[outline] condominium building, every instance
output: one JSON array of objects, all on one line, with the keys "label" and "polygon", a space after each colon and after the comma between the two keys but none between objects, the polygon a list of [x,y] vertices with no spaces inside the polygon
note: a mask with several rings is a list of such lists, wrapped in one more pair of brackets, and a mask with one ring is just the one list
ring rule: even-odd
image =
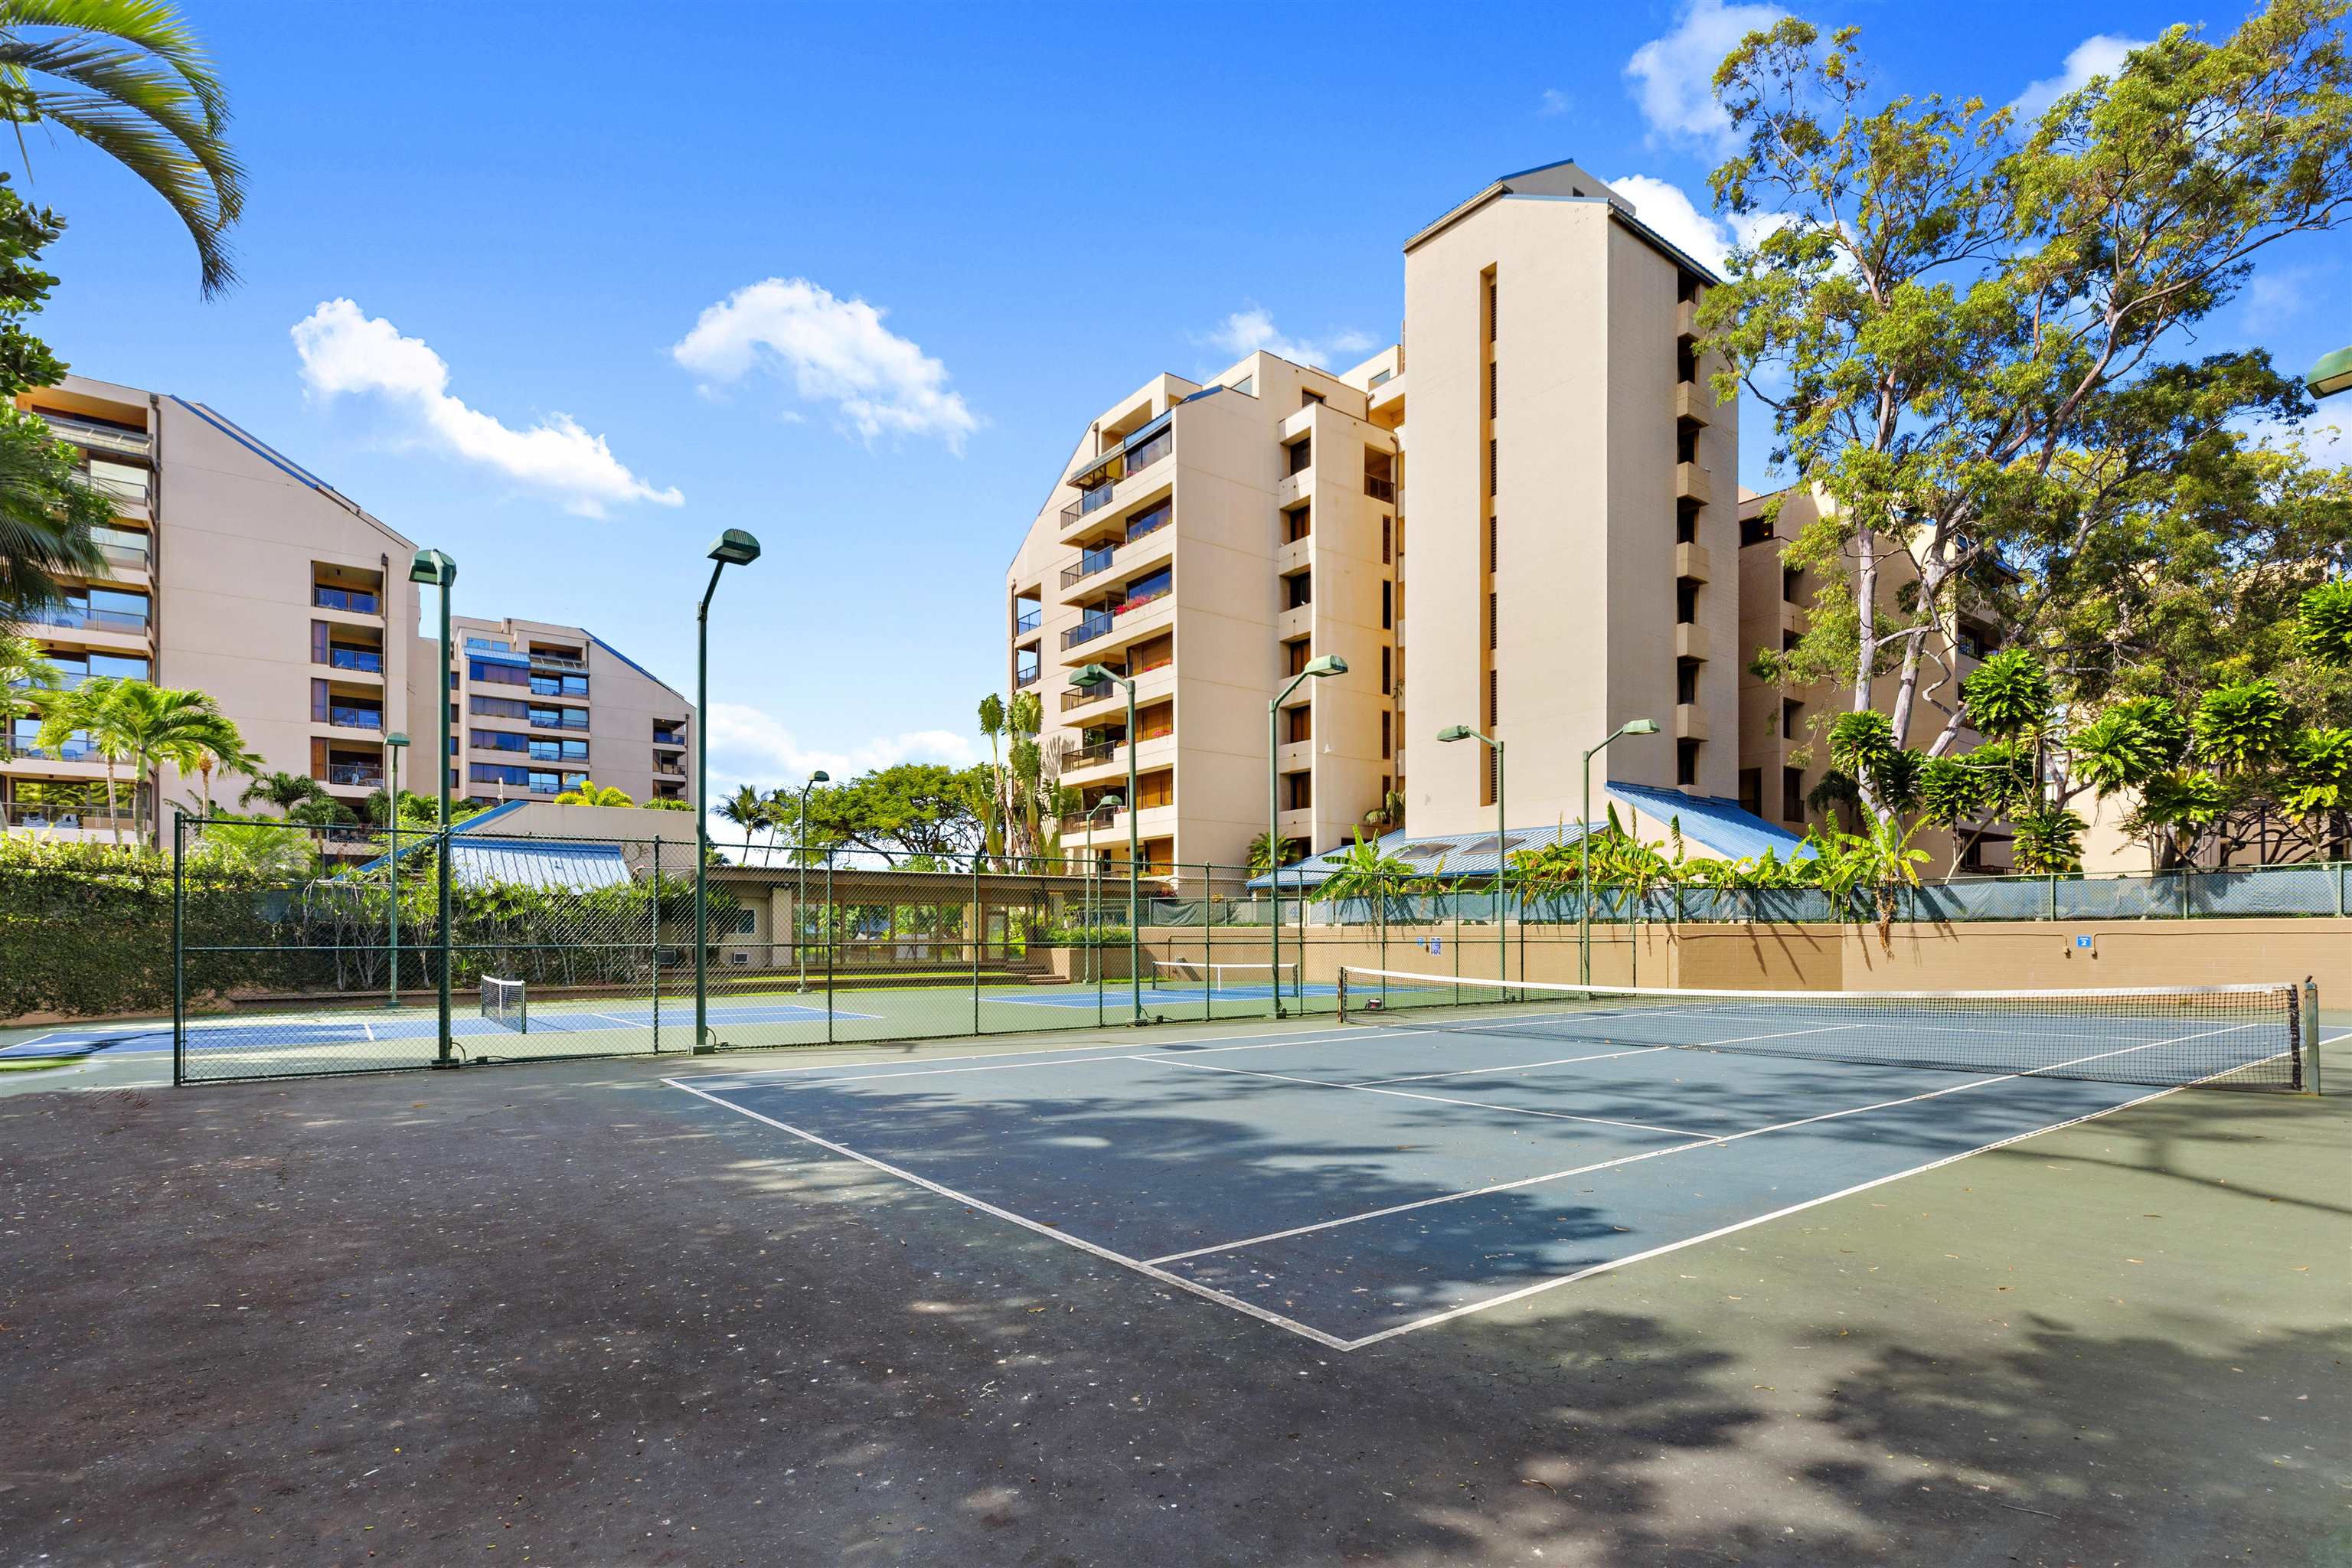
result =
[{"label": "condominium building", "polygon": [[[1581,754],[1627,719],[1654,718],[1663,734],[1618,742],[1603,777],[1722,798],[1737,787],[1736,411],[1715,404],[1695,348],[1696,305],[1712,275],[1639,221],[1631,205],[1572,163],[1496,180],[1405,243],[1403,342],[1337,374],[1255,353],[1202,384],[1163,374],[1096,416],[1006,576],[1009,679],[1043,694],[1046,740],[1085,808],[1125,789],[1131,746],[1143,855],[1154,864],[1239,861],[1269,819],[1292,853],[1339,847],[1394,790],[1413,832],[1457,833],[1492,826],[1499,786],[1515,822],[1551,826],[1580,813]],[[1126,817],[1082,811],[1065,825],[1064,844],[1124,856]],[[1122,689],[1068,690],[1069,676],[1095,662],[1136,679],[1137,721],[1129,735]],[[1340,657],[1346,674],[1301,682],[1266,727],[1266,708],[1309,659]],[[1437,731],[1464,724],[1507,747],[1505,777],[1487,745],[1437,745]]]},{"label": "condominium building", "polygon": [[[685,698],[585,628],[519,619],[494,621],[457,616],[451,626],[458,655],[452,667],[450,721],[460,762],[452,786],[469,800],[494,801],[551,796],[586,780],[621,790],[635,800],[687,800],[690,783],[687,750],[691,706]],[[418,740],[438,736],[429,685],[419,690],[409,725]],[[434,639],[419,639],[420,668],[431,668]]]},{"label": "condominium building", "polygon": [[[405,724],[411,736],[403,786],[432,790],[435,647],[416,637],[420,591],[406,576],[415,545],[296,462],[203,403],[75,375],[17,399],[80,452],[87,482],[114,501],[115,519],[98,533],[104,572],[68,582],[67,603],[27,626],[68,687],[95,676],[132,677],[208,693],[236,725],[263,770],[305,775],[356,812],[388,781],[386,734]],[[70,838],[109,838],[130,830],[131,781],[117,767],[121,821],[106,816],[103,764],[84,735],[42,749],[38,711],[17,719],[0,755],[0,824]],[[682,740],[691,707],[612,650],[576,629],[526,623],[465,623],[532,649],[541,635],[591,659],[617,692],[609,725],[619,784],[635,795],[684,790],[659,774],[663,734]],[[164,768],[153,819],[197,806],[204,781]],[[215,776],[215,802],[233,806],[247,780]],[[544,793],[530,778],[517,793]]]},{"label": "condominium building", "polygon": [[[1826,730],[1836,715],[1851,709],[1851,684],[1768,684],[1751,667],[1759,652],[1791,649],[1810,626],[1811,610],[1822,585],[1817,574],[1785,563],[1782,549],[1831,507],[1829,498],[1809,489],[1782,490],[1777,521],[1766,516],[1774,495],[1740,491],[1738,570],[1739,648],[1738,801],[1745,809],[1801,834],[1812,826],[1837,822],[1836,813],[1812,807],[1809,798],[1830,768]],[[1997,629],[1981,617],[1963,611],[1929,632],[1923,649],[1923,697],[1915,714],[1911,742],[1924,746],[1942,729],[1947,706],[1957,704],[1960,681],[2000,646]],[[2006,870],[2010,864],[2011,834],[1999,825],[1981,834],[1955,836],[1938,828],[1923,828],[1913,842],[1930,855],[1933,873]],[[1881,600],[1891,612],[1902,610],[1905,588],[1916,580],[1900,552],[1881,561]],[[1897,678],[1886,673],[1874,681],[1874,700],[1884,712],[1895,699]],[[1955,749],[1964,752],[1980,742],[1979,732],[1963,726]]]},{"label": "condominium building", "polygon": [[[1123,858],[1133,822],[1141,859],[1159,870],[1199,862],[1238,863],[1276,811],[1282,837],[1302,847],[1330,843],[1378,805],[1399,778],[1402,524],[1397,503],[1397,436],[1376,416],[1379,389],[1393,379],[1394,350],[1341,375],[1253,353],[1204,384],[1163,374],[1097,415],[1018,552],[1006,577],[1010,683],[1040,692],[1048,749],[1081,808],[1063,825],[1063,844]],[[1346,677],[1302,679],[1276,713],[1268,709],[1314,658],[1344,658]],[[1134,682],[1135,727],[1129,732],[1126,686],[1115,681],[1076,689],[1070,679],[1091,664]],[[1267,798],[1270,742],[1278,795]],[[1126,800],[1130,755],[1136,771],[1135,799]]]}]

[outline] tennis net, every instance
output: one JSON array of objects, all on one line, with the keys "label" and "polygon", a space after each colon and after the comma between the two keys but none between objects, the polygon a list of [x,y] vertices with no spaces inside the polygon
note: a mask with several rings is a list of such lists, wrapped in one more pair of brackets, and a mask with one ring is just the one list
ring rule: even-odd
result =
[{"label": "tennis net", "polygon": [[1263,998],[1269,994],[1270,987],[1277,983],[1286,993],[1297,989],[1297,964],[1289,961],[1278,965],[1268,963],[1211,963],[1181,958],[1159,959],[1152,968],[1156,984],[1204,991],[1211,995],[1235,994]]},{"label": "tennis net", "polygon": [[520,1033],[528,1033],[528,1003],[524,980],[483,975],[480,981],[480,1016],[493,1024]]},{"label": "tennis net", "polygon": [[1339,1009],[1341,1022],[1641,1047],[1675,1047],[1972,1072],[2024,1074],[2168,1087],[2191,1084],[2301,1090],[2315,1028],[2316,997],[2310,984],[2032,992],[1791,992],[1618,988],[1481,980],[1351,967],[1339,972]]}]

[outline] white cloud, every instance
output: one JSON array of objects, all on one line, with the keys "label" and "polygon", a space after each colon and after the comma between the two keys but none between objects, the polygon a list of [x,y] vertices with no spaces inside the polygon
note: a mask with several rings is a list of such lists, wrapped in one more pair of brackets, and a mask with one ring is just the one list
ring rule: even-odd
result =
[{"label": "white cloud", "polygon": [[1787,14],[1771,5],[1724,5],[1721,0],[1687,0],[1673,30],[1638,47],[1630,58],[1624,71],[1643,116],[1652,128],[1650,141],[1689,144],[1706,153],[1726,151],[1731,141],[1730,121],[1713,95],[1713,76],[1724,59],[1748,32],[1769,28]]},{"label": "white cloud", "polygon": [[573,511],[601,517],[609,504],[643,501],[676,507],[684,498],[676,488],[656,489],[614,458],[603,437],[589,433],[569,416],[556,412],[528,430],[516,430],[449,394],[447,363],[423,341],[401,335],[388,320],[369,317],[350,299],[325,301],[290,330],[306,386],[322,397],[373,394],[415,421],[424,437],[458,457],[493,468],[523,484],[554,493]]},{"label": "white cloud", "polygon": [[1573,108],[1573,100],[1568,93],[1557,89],[1546,89],[1541,95],[1538,113],[1548,117],[1566,114]]},{"label": "white cloud", "polygon": [[779,375],[789,371],[795,392],[803,401],[834,404],[850,426],[868,441],[883,435],[940,437],[954,452],[981,423],[960,394],[948,389],[950,375],[942,363],[882,325],[886,311],[860,299],[842,299],[807,279],[772,278],[744,287],[702,312],[693,329],[671,350],[677,363],[716,383],[734,383],[759,368]]},{"label": "white cloud", "polygon": [[1682,189],[1667,182],[1641,174],[1610,180],[1611,187],[1633,205],[1641,221],[1689,255],[1720,273],[1733,243],[1748,247],[1789,221],[1783,215],[1765,213],[1738,214],[1720,221],[1702,212]]},{"label": "white cloud", "polygon": [[2115,35],[2098,34],[2086,38],[2065,56],[2060,74],[2032,82],[2011,103],[2021,126],[2030,127],[2060,97],[2083,87],[2095,76],[2113,77],[2121,71],[2128,52],[2147,47],[2152,40],[2129,38]]},{"label": "white cloud", "polygon": [[2322,269],[2309,267],[2289,267],[2257,272],[2248,282],[2241,308],[2241,325],[2249,332],[2261,333],[2273,330],[2301,312],[2302,309],[2317,291],[2315,286]]},{"label": "white cloud", "polygon": [[1253,303],[1244,310],[1230,314],[1202,340],[1238,357],[1260,350],[1298,363],[1329,369],[1341,357],[1362,353],[1373,346],[1373,340],[1355,329],[1340,329],[1323,339],[1296,339],[1279,332],[1270,311]]}]

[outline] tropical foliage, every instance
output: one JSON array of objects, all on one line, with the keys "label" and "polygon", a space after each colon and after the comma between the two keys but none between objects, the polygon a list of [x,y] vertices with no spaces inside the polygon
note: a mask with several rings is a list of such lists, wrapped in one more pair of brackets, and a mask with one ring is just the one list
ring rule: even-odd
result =
[{"label": "tropical foliage", "polygon": [[[2302,388],[2258,351],[2183,354],[2250,282],[2252,259],[2283,238],[2352,223],[2352,67],[2342,43],[2343,0],[2274,0],[2223,39],[2177,26],[2026,123],[1977,100],[1880,92],[1849,28],[1827,35],[1792,17],[1748,37],[1717,70],[1715,89],[1742,146],[1712,177],[1718,206],[1755,221],[1699,312],[1705,347],[1722,355],[1718,396],[1744,388],[1772,411],[1775,463],[1828,504],[1784,545],[1783,560],[1822,584],[1806,633],[1793,648],[1762,650],[1758,666],[1780,683],[1832,683],[1844,709],[1884,724],[1822,723],[1832,759],[1855,805],[1880,820],[1918,810],[1974,835],[2004,816],[2038,864],[2072,859],[2058,754],[2129,699],[2171,700],[2189,737],[2148,736],[2137,711],[2098,733],[2158,754],[2106,761],[2147,789],[2147,826],[2177,854],[2226,837],[2286,770],[2326,768],[2299,728],[2343,724],[2343,681],[2301,679],[2352,638],[2352,599],[2339,583],[2352,542],[2352,473],[2315,464],[2294,439],[2260,434],[2290,427],[2311,408]],[[1990,625],[2020,657],[1961,679],[1956,627],[1964,615]],[[1962,757],[1969,729],[1996,743]]]}]

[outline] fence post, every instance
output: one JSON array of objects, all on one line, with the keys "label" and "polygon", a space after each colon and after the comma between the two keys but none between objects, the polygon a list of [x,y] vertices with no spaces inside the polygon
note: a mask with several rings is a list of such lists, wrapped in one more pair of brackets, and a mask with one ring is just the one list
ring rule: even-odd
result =
[{"label": "fence post", "polygon": [[982,901],[980,876],[981,854],[976,849],[971,856],[971,885],[970,931],[971,936],[971,957],[973,1031],[976,1037],[982,1032],[981,986],[982,951],[985,927]]},{"label": "fence post", "polygon": [[2049,878],[2049,901],[2050,918],[2054,923],[2059,918],[2058,906],[2059,900],[2058,894],[2059,878],[2054,871]]},{"label": "fence post", "polygon": [[184,892],[184,859],[185,818],[174,810],[173,871],[173,1079],[175,1086],[185,1083]]},{"label": "fence post", "polygon": [[2315,1096],[2322,1094],[2319,1008],[2315,980],[2308,975],[2303,985],[2301,997],[2304,1044],[2307,1063],[2305,1081],[2309,1092]]},{"label": "fence post", "polygon": [[649,893],[651,907],[651,996],[653,1047],[655,1054],[660,1054],[660,997],[662,985],[660,933],[661,921],[661,898],[660,886],[662,872],[663,841],[657,834],[653,841],[652,874],[649,879]]},{"label": "fence post", "polygon": [[835,992],[834,881],[833,854],[829,848],[826,860],[824,895],[826,1026],[826,1041],[828,1045],[835,1043]]}]

